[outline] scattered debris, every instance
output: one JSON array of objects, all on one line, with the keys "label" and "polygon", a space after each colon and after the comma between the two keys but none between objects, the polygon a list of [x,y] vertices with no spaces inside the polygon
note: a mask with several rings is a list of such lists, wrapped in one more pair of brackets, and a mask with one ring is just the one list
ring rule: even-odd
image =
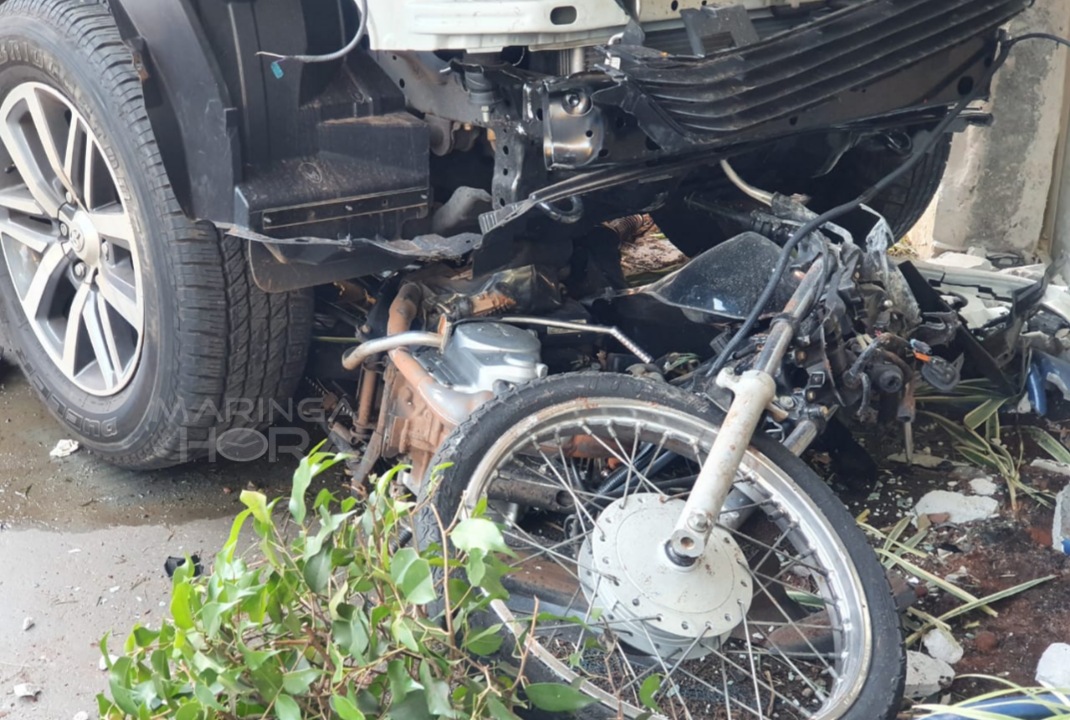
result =
[{"label": "scattered debris", "polygon": [[[178,557],[170,556],[165,562],[165,571],[168,577],[172,577],[177,569],[186,564],[186,557]],[[192,555],[190,558],[194,565],[194,578],[203,574],[203,568],[199,555]]]},{"label": "scattered debris", "polygon": [[975,495],[984,496],[993,496],[998,492],[999,486],[989,477],[979,477],[969,481],[970,488]]},{"label": "scattered debris", "polygon": [[985,630],[977,633],[974,639],[974,645],[978,652],[986,654],[993,652],[998,649],[1000,644],[999,637],[993,632]]},{"label": "scattered debris", "polygon": [[1046,687],[1058,689],[1070,688],[1070,644],[1062,643],[1057,643],[1050,646],[1044,653],[1039,662],[1036,675],[1037,682]]},{"label": "scattered debris", "polygon": [[15,685],[13,689],[16,698],[27,698],[35,700],[42,691],[41,687],[27,683],[21,683]]},{"label": "scattered debris", "polygon": [[953,682],[955,674],[952,668],[946,663],[920,652],[907,651],[907,667],[906,692],[907,696],[914,699],[922,699],[937,694],[949,686]]},{"label": "scattered debris", "polygon": [[23,631],[27,631],[31,629],[35,626],[35,620],[31,617],[27,617],[23,619],[22,628]]},{"label": "scattered debris", "polygon": [[1042,458],[1037,458],[1030,463],[1030,467],[1047,472],[1070,477],[1070,465]]},{"label": "scattered debris", "polygon": [[935,469],[950,461],[946,458],[940,457],[924,452],[914,452],[908,460],[906,452],[894,454],[887,456],[889,461],[931,469]]},{"label": "scattered debris", "polygon": [[1057,551],[1070,555],[1070,484],[1057,495],[1052,532],[1052,546]]},{"label": "scattered debris", "polygon": [[941,490],[937,490],[928,493],[919,500],[914,510],[916,516],[947,514],[949,523],[961,524],[990,518],[996,516],[999,510],[999,502],[993,498],[980,496],[967,496],[960,493]]},{"label": "scattered debris", "polygon": [[939,627],[931,630],[923,637],[923,644],[926,650],[931,657],[951,665],[958,663],[964,655],[964,650],[961,645],[949,631]]},{"label": "scattered debris", "polygon": [[72,720],[89,720],[90,717],[88,712],[84,711],[80,711],[75,714]]},{"label": "scattered debris", "polygon": [[982,251],[977,253],[945,252],[929,261],[933,264],[951,268],[964,269],[994,270],[993,264],[987,259]]},{"label": "scattered debris", "polygon": [[109,655],[107,659],[102,656],[98,663],[98,668],[102,671],[108,670],[109,665],[114,663],[119,660],[119,657],[114,655]]},{"label": "scattered debris", "polygon": [[59,441],[49,454],[52,459],[61,459],[66,458],[79,451],[80,445],[77,441],[70,439],[64,439]]}]

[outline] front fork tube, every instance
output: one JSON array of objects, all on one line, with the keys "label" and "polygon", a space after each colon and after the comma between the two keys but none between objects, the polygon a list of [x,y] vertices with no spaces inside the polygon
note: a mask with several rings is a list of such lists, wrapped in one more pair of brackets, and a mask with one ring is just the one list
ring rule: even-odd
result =
[{"label": "front fork tube", "polygon": [[823,260],[817,260],[807,273],[781,315],[773,321],[765,344],[752,369],[737,376],[732,369],[724,369],[717,379],[718,385],[734,392],[734,398],[668,543],[670,557],[680,564],[690,564],[704,555],[710,534],[719,521],[743,459],[766,410],[775,398],[777,389],[775,380],[793,340],[798,322],[810,312],[824,285],[825,267]]}]

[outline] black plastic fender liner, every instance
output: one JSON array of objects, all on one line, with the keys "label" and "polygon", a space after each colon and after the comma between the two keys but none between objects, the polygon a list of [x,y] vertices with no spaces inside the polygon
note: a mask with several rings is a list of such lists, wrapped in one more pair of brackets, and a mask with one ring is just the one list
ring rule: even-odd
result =
[{"label": "black plastic fender liner", "polygon": [[[241,173],[242,153],[236,110],[217,64],[210,50],[199,20],[188,0],[109,0],[124,39],[131,48],[136,63],[144,63],[143,74],[150,117],[175,192],[187,213],[194,217],[222,220],[232,219],[234,212],[233,189]],[[150,84],[156,84],[157,97],[151,98]]]},{"label": "black plastic fender liner", "polygon": [[[614,45],[608,51],[621,67],[606,69],[618,86],[594,93],[596,105],[619,107],[636,116],[643,130],[669,152],[680,152],[696,146],[721,144],[754,138],[757,134],[774,132],[769,123],[794,119],[776,124],[782,135],[795,126],[800,115],[824,105],[823,125],[850,123],[872,117],[879,105],[859,97],[878,83],[894,89],[896,96],[887,98],[887,112],[937,104],[952,105],[965,88],[955,87],[972,65],[981,64],[998,27],[1030,5],[1030,0],[868,0],[806,25],[753,44],[721,51],[704,58],[669,56],[642,48]],[[951,90],[947,99],[938,97],[934,90]],[[897,75],[909,78],[909,82],[896,82]],[[809,123],[799,123],[799,131]]]}]

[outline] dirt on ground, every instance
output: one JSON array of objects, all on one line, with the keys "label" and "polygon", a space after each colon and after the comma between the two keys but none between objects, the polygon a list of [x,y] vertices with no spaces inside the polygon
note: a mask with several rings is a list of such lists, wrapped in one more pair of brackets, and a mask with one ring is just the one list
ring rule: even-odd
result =
[{"label": "dirt on ground", "polygon": [[[1052,549],[1053,496],[1070,484],[1070,475],[1030,467],[1031,460],[1049,456],[1028,440],[1022,440],[1021,481],[1042,494],[1042,502],[1018,493],[1017,508],[1013,507],[1005,480],[993,472],[962,463],[939,428],[921,426],[915,440],[928,465],[933,457],[947,459],[933,468],[904,464],[901,444],[885,433],[860,434],[859,441],[871,451],[877,466],[866,468],[864,460],[834,462],[828,453],[817,453],[815,465],[824,470],[854,515],[863,517],[868,525],[888,532],[928,491],[945,490],[971,495],[970,479],[989,478],[998,486],[999,515],[957,526],[938,516],[917,549],[927,557],[905,556],[909,561],[981,599],[1035,579],[1051,576],[1051,580],[991,606],[997,618],[976,610],[949,621],[950,629],[965,651],[963,659],[953,666],[958,678],[947,693],[952,701],[964,700],[1001,687],[995,682],[961,676],[982,675],[1005,680],[1024,687],[1034,687],[1038,661],[1050,644],[1070,640],[1070,557]],[[938,617],[964,603],[932,584],[918,581],[916,610]],[[1061,428],[1031,417],[1024,421],[1039,423],[1059,438]],[[1014,430],[1004,433],[1010,448],[1019,448],[1018,434]],[[917,527],[914,523],[904,534],[904,539],[915,534]],[[868,483],[859,476],[876,473]]]}]

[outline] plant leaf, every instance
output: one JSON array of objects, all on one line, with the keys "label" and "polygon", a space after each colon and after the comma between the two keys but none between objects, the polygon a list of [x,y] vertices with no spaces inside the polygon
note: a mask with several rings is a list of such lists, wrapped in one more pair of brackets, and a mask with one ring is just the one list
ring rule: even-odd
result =
[{"label": "plant leaf", "polygon": [[500,530],[497,525],[490,521],[482,518],[469,518],[458,524],[453,530],[449,536],[456,547],[465,552],[479,550],[485,553],[498,552],[514,555],[512,550],[508,547]]},{"label": "plant leaf", "polygon": [[1070,465],[1070,449],[1068,449],[1058,440],[1048,432],[1041,428],[1033,426],[1028,426],[1022,429],[1046,452],[1056,461],[1065,464]]},{"label": "plant leaf", "polygon": [[1006,399],[989,399],[984,402],[966,414],[963,419],[963,424],[968,428],[975,431],[986,423],[992,416],[997,414],[1002,407],[1006,403]]},{"label": "plant leaf", "polygon": [[299,706],[295,700],[288,695],[281,694],[277,696],[275,703],[275,715],[278,720],[301,720],[301,711]]},{"label": "plant leaf", "polygon": [[659,708],[655,700],[655,696],[662,686],[662,677],[658,674],[653,674],[646,679],[642,684],[639,690],[639,698],[643,705],[649,709],[655,711],[659,711]]},{"label": "plant leaf", "polygon": [[266,526],[271,524],[271,517],[268,509],[266,496],[262,493],[245,490],[240,495],[241,502],[250,510],[257,521]]},{"label": "plant leaf", "polygon": [[[194,622],[190,607],[191,589],[187,581],[181,580],[176,582],[172,591],[172,597],[170,607],[175,626],[184,630],[189,630],[193,628]],[[178,577],[177,570],[175,574],[176,580]],[[191,564],[188,560],[186,566]]]},{"label": "plant leaf", "polygon": [[283,687],[285,691],[291,695],[302,696],[308,693],[309,688],[322,674],[321,670],[314,668],[306,668],[283,674]]},{"label": "plant leaf", "polygon": [[475,655],[484,656],[492,655],[500,649],[503,643],[503,638],[500,632],[503,628],[503,624],[496,624],[481,630],[466,638],[463,644],[464,648]]},{"label": "plant leaf", "polygon": [[322,549],[305,563],[303,575],[308,585],[315,593],[321,593],[326,590],[332,571],[332,543],[328,542]]},{"label": "plant leaf", "polygon": [[565,713],[578,711],[596,702],[594,698],[569,685],[554,683],[532,683],[525,686],[525,694],[536,708],[549,712],[558,712]]},{"label": "plant leaf", "polygon": [[293,485],[289,501],[289,510],[296,523],[303,526],[306,518],[307,512],[305,497],[314,476],[312,471],[314,459],[310,456],[306,456],[301,461],[293,477]]},{"label": "plant leaf", "polygon": [[340,720],[365,720],[365,716],[350,699],[344,696],[335,694],[331,698],[331,707],[337,714]]},{"label": "plant leaf", "polygon": [[407,601],[417,605],[423,605],[434,601],[437,596],[435,590],[429,562],[419,556],[415,548],[407,547],[397,551],[391,561],[390,573],[393,580]]}]

